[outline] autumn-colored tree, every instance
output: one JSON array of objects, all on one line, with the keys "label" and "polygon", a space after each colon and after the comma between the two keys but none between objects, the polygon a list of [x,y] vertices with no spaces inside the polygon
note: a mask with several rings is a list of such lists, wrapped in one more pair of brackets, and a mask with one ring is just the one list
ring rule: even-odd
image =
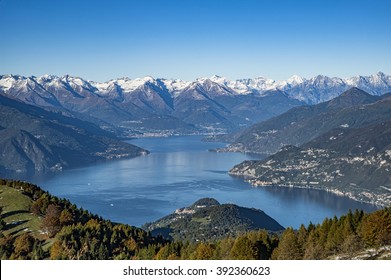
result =
[{"label": "autumn-colored tree", "polygon": [[160,249],[155,256],[154,259],[159,260],[166,260],[168,257],[170,253],[169,254],[169,249],[168,245],[166,245],[161,248]]},{"label": "autumn-colored tree", "polygon": [[26,233],[24,233],[16,238],[14,242],[14,250],[15,258],[18,259],[27,259],[30,254],[32,251],[34,243],[34,239],[30,234]]},{"label": "autumn-colored tree", "polygon": [[377,211],[368,215],[364,217],[361,229],[362,236],[365,242],[369,246],[373,246],[378,247],[391,244],[391,208],[385,208],[387,209]]},{"label": "autumn-colored tree", "polygon": [[171,242],[173,243],[168,243],[161,247],[154,258],[154,259],[159,260],[176,260],[180,259],[181,251],[183,244],[180,242]]},{"label": "autumn-colored tree", "polygon": [[306,227],[302,224],[299,229],[297,233],[297,240],[298,244],[303,251],[305,250],[306,241],[307,241],[309,233],[308,232]]},{"label": "autumn-colored tree", "polygon": [[9,259],[11,255],[13,252],[13,241],[14,243],[13,237],[9,236],[5,236],[1,231],[0,234],[0,256],[2,260],[5,259]]},{"label": "autumn-colored tree", "polygon": [[127,250],[132,251],[136,251],[138,247],[137,243],[134,238],[131,237],[127,239],[124,243]]},{"label": "autumn-colored tree", "polygon": [[42,226],[44,230],[48,233],[49,237],[52,237],[61,229],[60,224],[60,211],[56,205],[50,204],[47,208],[46,213],[42,221]]},{"label": "autumn-colored tree", "polygon": [[50,199],[48,195],[49,194],[45,194],[41,196],[35,201],[33,203],[31,206],[31,212],[36,215],[43,215],[46,213],[48,205],[49,205],[50,201],[49,201]]},{"label": "autumn-colored tree", "polygon": [[213,259],[214,252],[215,248],[213,245],[205,243],[200,243],[194,253],[194,259],[199,260],[209,260]]},{"label": "autumn-colored tree", "polygon": [[64,257],[64,255],[63,250],[64,250],[63,246],[62,246],[60,241],[56,241],[51,247],[50,250],[50,259],[54,260],[63,259]]},{"label": "autumn-colored tree", "polygon": [[74,218],[72,213],[67,209],[65,209],[61,211],[59,219],[60,225],[64,226],[65,225],[69,225],[73,223],[74,222]]},{"label": "autumn-colored tree", "polygon": [[302,249],[300,246],[295,233],[293,229],[289,227],[284,232],[279,243],[278,247],[273,253],[273,259],[288,260],[293,260],[302,259],[303,255]]},{"label": "autumn-colored tree", "polygon": [[232,248],[230,256],[232,259],[243,260],[252,260],[256,259],[258,253],[256,248],[254,244],[245,236],[239,236],[235,241],[235,242]]},{"label": "autumn-colored tree", "polygon": [[337,218],[335,217],[328,231],[323,233],[326,234],[326,238],[325,249],[326,250],[332,254],[336,254],[337,253],[341,243],[342,243],[343,239],[340,228],[341,228],[340,224]]}]

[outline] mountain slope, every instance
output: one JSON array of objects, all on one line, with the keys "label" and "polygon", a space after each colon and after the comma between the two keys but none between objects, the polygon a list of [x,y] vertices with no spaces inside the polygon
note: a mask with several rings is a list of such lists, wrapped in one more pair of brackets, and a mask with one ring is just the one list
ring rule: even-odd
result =
[{"label": "mountain slope", "polygon": [[25,103],[56,111],[61,110],[72,116],[100,125],[104,129],[112,130],[111,125],[116,128],[118,134],[122,136],[137,135],[139,130],[148,132],[156,130],[176,130],[183,133],[193,132],[195,128],[174,117],[165,116],[170,110],[169,93],[158,87],[155,80],[145,79],[140,83],[130,82],[126,79],[121,79],[103,84],[104,85],[86,81],[80,78],[67,76],[59,77],[47,75],[39,78],[33,77],[27,78],[16,75],[5,75],[0,77],[0,92],[3,91],[4,95],[21,100]]},{"label": "mountain slope", "polygon": [[290,109],[304,104],[303,102],[290,98],[283,92],[279,90],[268,90],[261,95],[259,94],[254,94],[227,96],[228,95],[217,96],[215,100],[233,113],[232,114],[240,117],[239,122],[239,127],[245,127],[250,124],[265,120],[278,115],[287,111]]},{"label": "mountain slope", "polygon": [[37,186],[25,182],[0,179],[0,247],[1,259],[34,259],[38,260],[43,259],[86,260],[101,259],[132,259],[142,249],[152,245],[158,248],[169,242],[160,238],[151,237],[148,233],[138,228],[119,223],[113,223],[78,207],[65,199],[61,199],[46,192]]},{"label": "mountain slope", "polygon": [[359,127],[377,123],[384,121],[391,120],[391,112],[389,109],[391,105],[391,99],[387,97],[372,96],[356,88],[352,88],[333,100],[315,105],[296,107],[278,116],[257,124],[245,130],[238,136],[233,144],[222,150],[235,151],[240,151],[264,154],[272,154],[278,151],[282,147],[286,145],[292,145],[299,146],[333,129],[340,127]]},{"label": "mountain slope", "polygon": [[0,140],[0,151],[2,155],[0,162],[0,170],[4,175],[4,172],[43,172],[53,170],[60,170],[67,167],[75,167],[107,159],[138,156],[148,152],[142,149],[130,144],[119,141],[113,134],[109,133],[90,123],[69,117],[62,114],[44,110],[0,95]]},{"label": "mountain slope", "polygon": [[[61,199],[46,192],[34,185],[25,182],[0,179],[0,251],[2,260],[13,259],[59,259],[70,260],[153,259],[157,260],[215,259],[225,260],[230,259],[313,259],[390,259],[390,247],[391,209],[387,208],[371,213],[364,213],[358,210],[339,217],[327,218],[320,224],[302,225],[297,231],[289,227],[278,235],[261,230],[239,234],[236,238],[228,237],[215,241],[198,242],[170,241],[157,237],[153,237],[148,233],[138,228],[123,224],[111,222],[78,207],[65,199]],[[217,204],[214,199],[203,199],[196,205],[211,207]]]},{"label": "mountain slope", "polygon": [[271,231],[279,231],[284,229],[280,224],[260,210],[241,207],[231,204],[221,204],[214,199],[209,198],[205,198],[199,200],[189,207],[178,209],[172,214],[162,218],[152,223],[145,224],[143,227],[145,230],[152,231],[152,234],[156,235],[160,234],[167,238],[195,241],[203,241],[220,239],[229,236],[236,236],[249,230],[264,229]]},{"label": "mountain slope", "polygon": [[356,87],[373,95],[380,95],[391,91],[391,76],[380,72],[369,76],[356,76],[345,79],[337,77],[329,77],[321,75],[308,79],[303,78],[295,75],[284,81],[276,81],[262,77],[251,79],[242,79],[234,81],[230,81],[224,78],[217,76],[210,78],[216,82],[226,86],[239,94],[245,95],[253,93],[261,94],[270,90],[280,90],[284,92],[291,98],[310,104],[315,104],[333,99],[345,91],[352,87]]},{"label": "mountain slope", "polygon": [[386,206],[391,204],[391,120],[378,124],[357,128],[351,128],[343,127],[332,130],[299,147],[291,146],[285,146],[277,153],[263,160],[257,161],[245,161],[229,170],[230,175],[246,178],[253,186],[266,186],[271,185],[297,187],[315,188],[332,191],[338,194],[344,194],[356,200]]},{"label": "mountain slope", "polygon": [[284,81],[276,81],[262,77],[230,81],[222,77],[201,78],[191,82],[179,80],[157,79],[150,77],[134,79],[122,78],[100,83],[69,76],[59,77],[48,75],[40,77],[24,77],[17,75],[0,75],[0,92],[9,97],[15,98],[29,104],[57,111],[94,123],[105,129],[126,137],[142,134],[158,133],[168,135],[179,133],[184,134],[199,132],[218,133],[241,129],[255,123],[280,114],[298,105],[313,104],[330,100],[352,87],[357,87],[376,96],[391,91],[391,77],[380,72],[370,76],[358,76],[347,79],[335,78],[319,75],[309,80],[296,76]]}]

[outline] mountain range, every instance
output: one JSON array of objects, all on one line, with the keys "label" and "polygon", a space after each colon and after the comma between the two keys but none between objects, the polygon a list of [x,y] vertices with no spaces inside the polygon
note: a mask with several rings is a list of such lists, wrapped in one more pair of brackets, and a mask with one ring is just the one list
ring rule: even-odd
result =
[{"label": "mountain range", "polygon": [[256,124],[238,133],[234,134],[231,138],[232,144],[221,150],[225,151],[246,152],[270,155],[279,151],[279,149],[286,145],[292,145],[299,146],[335,128],[344,127],[349,127],[354,128],[377,123],[384,121],[391,120],[391,112],[389,109],[391,105],[391,100],[389,95],[375,96],[369,94],[357,88],[352,88],[332,100],[314,105],[309,105],[296,107],[278,116]]},{"label": "mountain range", "polygon": [[299,147],[293,146],[285,146],[277,153],[262,160],[245,161],[235,166],[229,171],[231,175],[244,178],[254,186],[272,186],[293,187],[312,188],[324,190],[347,196],[355,200],[382,206],[389,206],[391,202],[391,121],[381,124],[358,129],[342,128],[333,130]]},{"label": "mountain range", "polygon": [[[219,134],[234,131],[225,139],[235,143],[222,150],[260,153],[270,155],[277,152],[285,145],[299,146],[333,129],[344,127],[356,128],[390,120],[389,95],[381,95],[391,90],[391,77],[380,72],[370,76],[359,76],[348,79],[334,78],[323,76],[307,79],[296,76],[281,82],[260,78],[231,81],[218,76],[203,78],[190,82],[179,80],[157,79],[150,77],[135,79],[122,78],[103,83],[88,81],[81,78],[68,76],[60,77],[49,75],[38,77],[25,77],[17,75],[0,75],[0,118],[1,150],[0,172],[17,172],[57,170],[86,164],[105,159],[136,156],[147,152],[119,140],[132,137],[147,136],[163,136],[183,134]],[[348,86],[357,85],[343,93]]]},{"label": "mountain range", "polygon": [[104,130],[92,123],[68,116],[62,112],[50,111],[34,106],[0,95],[0,174],[5,175],[15,173],[32,173],[62,170],[64,168],[72,168],[108,159],[133,157],[148,153],[146,150],[124,142],[118,139],[114,134]]},{"label": "mountain range", "polygon": [[88,121],[124,137],[156,134],[163,135],[200,133],[223,133],[237,130],[278,115],[296,106],[307,104],[314,104],[330,100],[353,86],[361,89],[375,96],[391,91],[391,77],[380,72],[370,76],[356,76],[348,79],[334,78],[319,75],[310,79],[294,76],[288,80],[279,82],[261,77],[253,79],[242,79],[233,81],[217,76],[190,81],[162,79],[156,79],[149,77],[134,79],[122,78],[101,83],[85,80],[78,77],[45,75],[41,77],[25,77],[17,75],[0,75],[0,94],[49,110],[61,111],[70,116]]},{"label": "mountain range", "polygon": [[239,135],[234,143],[223,149],[225,151],[242,151],[258,153],[269,155],[264,160],[245,161],[230,170],[230,175],[243,177],[255,186],[277,186],[315,188],[327,190],[346,195],[356,200],[386,206],[391,203],[391,109],[391,97],[389,93],[382,96],[373,96],[357,88],[352,88],[332,100],[315,105],[309,105],[294,108],[276,117],[257,124],[245,130]]}]

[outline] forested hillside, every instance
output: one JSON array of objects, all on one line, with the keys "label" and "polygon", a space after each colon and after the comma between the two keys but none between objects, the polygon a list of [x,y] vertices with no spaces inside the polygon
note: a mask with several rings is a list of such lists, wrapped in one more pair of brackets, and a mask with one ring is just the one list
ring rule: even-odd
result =
[{"label": "forested hillside", "polygon": [[[310,260],[323,259],[391,259],[391,209],[387,208],[367,215],[361,211],[350,212],[342,217],[327,218],[319,225],[310,224],[306,226],[302,225],[297,231],[289,227],[280,235],[274,234],[270,235],[264,230],[247,232],[235,238],[230,237],[214,242],[185,243],[181,241],[168,243],[159,250],[153,259],[244,259],[248,260],[259,259],[273,259],[277,260],[306,259]],[[148,252],[144,248],[141,252]]]},{"label": "forested hillside", "polygon": [[150,233],[135,227],[111,222],[78,207],[67,200],[58,198],[29,183],[0,179],[0,204],[1,208],[0,231],[0,259],[151,259],[336,259],[391,259],[391,207],[371,213],[359,211],[350,212],[342,217],[326,218],[322,224],[302,226],[297,230],[288,228],[280,234],[271,234],[264,230],[246,232],[235,237],[226,237],[213,241],[194,242],[182,241],[167,241],[160,237],[153,237]]},{"label": "forested hillside", "polygon": [[264,229],[270,232],[276,232],[285,230],[280,224],[261,210],[252,208],[241,207],[233,204],[220,204],[217,200],[210,198],[204,198],[199,200],[189,207],[178,209],[173,213],[158,220],[152,223],[148,223],[143,226],[143,229],[151,231],[153,235],[159,234],[168,239],[187,241],[215,241],[228,236],[235,237],[252,230]]},{"label": "forested hillside", "polygon": [[0,251],[1,259],[130,259],[135,257],[137,251],[152,245],[165,244],[163,239],[151,237],[146,231],[127,225],[113,223],[78,207],[65,199],[60,199],[31,184],[18,181],[0,180],[0,203],[2,211],[1,216]]}]

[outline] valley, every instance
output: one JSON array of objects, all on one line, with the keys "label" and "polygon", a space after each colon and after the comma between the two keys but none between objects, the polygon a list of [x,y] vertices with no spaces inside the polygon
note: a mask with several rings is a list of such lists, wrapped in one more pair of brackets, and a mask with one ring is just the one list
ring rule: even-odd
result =
[{"label": "valley", "polygon": [[374,96],[378,96],[391,91],[391,77],[380,72],[370,76],[357,76],[347,79],[335,78],[319,75],[309,80],[296,76],[284,81],[276,81],[261,77],[250,79],[241,79],[233,81],[215,75],[210,78],[200,78],[194,81],[173,80],[148,77],[133,79],[121,78],[104,82],[89,81],[79,77],[46,75],[39,77],[25,77],[18,75],[0,75],[0,94],[49,110],[59,111],[63,114],[91,122],[106,130],[113,131],[124,137],[140,136],[145,134],[171,135],[201,133],[224,133],[243,128],[278,115],[294,107],[307,104],[311,105],[331,100],[352,87],[357,87]]},{"label": "valley", "polygon": [[[129,142],[150,151],[149,155],[101,162],[76,169],[68,169],[56,174],[40,174],[22,179],[36,184],[56,196],[69,199],[75,204],[112,221],[141,226],[147,222],[152,222],[194,202],[205,197],[214,198],[222,204],[234,204],[250,208],[261,209],[285,227],[291,226],[297,229],[302,224],[322,222],[325,216],[329,217],[342,215],[350,209],[362,209],[369,212],[380,208],[374,205],[355,201],[346,196],[342,196],[320,190],[291,188],[280,188],[273,186],[265,188],[255,188],[240,178],[231,177],[228,172],[232,167],[244,161],[261,159],[259,157],[241,153],[214,153],[207,150],[222,147],[224,143],[202,141],[202,136],[178,136],[176,137],[150,138],[133,139]],[[22,174],[15,178],[21,178]]]},{"label": "valley", "polygon": [[[342,126],[356,127],[390,119],[388,107],[389,99],[384,93],[391,91],[391,77],[380,72],[370,76],[359,76],[346,79],[317,76],[311,79],[305,79],[295,76],[285,81],[277,82],[266,78],[244,79],[233,81],[217,76],[201,78],[191,82],[179,80],[157,79],[150,77],[134,79],[122,78],[102,83],[88,81],[78,77],[45,75],[41,77],[25,77],[17,75],[0,75],[0,96],[1,116],[0,127],[3,155],[0,161],[0,174],[56,172],[60,170],[84,165],[103,160],[137,156],[148,152],[124,143],[124,139],[144,137],[166,137],[182,135],[207,135],[210,139],[221,139],[232,144],[217,151],[244,152],[271,155],[285,145],[300,145],[334,128]],[[343,92],[352,86],[356,87]]]},{"label": "valley", "polygon": [[[188,82],[147,77],[133,80],[123,78],[104,83],[93,82],[74,77],[43,76],[39,78],[7,75],[0,76],[0,136],[1,145],[0,176],[26,180],[40,185],[46,190],[112,221],[137,226],[174,240],[209,241],[231,236],[235,237],[259,229],[279,232],[284,227],[292,227],[297,230],[303,224],[321,223],[325,217],[340,216],[352,209],[361,209],[371,212],[391,204],[390,158],[391,144],[390,77],[380,73],[375,75],[344,80],[320,76],[307,80],[296,77],[281,83],[263,79],[229,81],[217,76]],[[259,220],[271,218],[278,223],[278,227],[259,226]],[[214,202],[206,207],[197,207],[199,201]],[[221,215],[229,215],[229,219],[219,225]]]},{"label": "valley", "polygon": [[[91,278],[95,280],[140,276],[214,279],[218,276],[269,276],[280,279],[292,278],[313,279],[315,275],[352,279],[384,278],[389,270],[385,262],[320,262],[315,265],[289,262],[236,262],[243,260],[391,260],[391,51],[391,1],[378,0],[364,1],[209,1],[150,0],[146,1],[0,1],[1,46],[0,51],[0,253],[2,279]],[[45,262],[30,262],[26,260],[65,260],[46,267]],[[170,263],[136,262],[131,260],[170,260]],[[195,264],[192,260],[221,260]],[[93,260],[120,260],[128,262],[99,262]],[[88,260],[72,263],[67,260]]]}]

